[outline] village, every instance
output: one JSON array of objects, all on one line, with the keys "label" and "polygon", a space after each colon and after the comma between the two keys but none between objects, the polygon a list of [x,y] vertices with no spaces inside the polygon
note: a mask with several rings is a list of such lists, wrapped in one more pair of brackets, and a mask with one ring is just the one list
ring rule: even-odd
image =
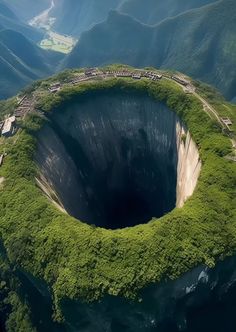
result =
[{"label": "village", "polygon": [[[35,111],[35,104],[38,97],[41,97],[38,95],[49,93],[53,94],[59,92],[63,87],[68,86],[72,86],[80,84],[87,81],[94,80],[110,78],[130,78],[135,80],[139,80],[145,78],[153,81],[162,80],[163,75],[153,71],[146,71],[142,70],[132,71],[124,69],[119,71],[110,71],[112,70],[103,71],[97,68],[87,68],[84,72],[77,74],[68,82],[55,82],[49,85],[48,89],[40,93],[36,91],[31,94],[33,95],[25,95],[17,98],[17,106],[13,114],[7,116],[0,124],[0,132],[1,136],[7,138],[13,136],[17,131],[17,122],[25,117],[29,113]],[[177,81],[186,87],[191,85],[190,83],[177,78],[178,77],[172,77]]]},{"label": "village", "polygon": [[[36,103],[40,96],[47,93],[52,94],[58,93],[63,87],[70,86],[75,86],[84,82],[94,80],[98,80],[112,78],[127,78],[135,80],[140,80],[144,78],[153,81],[157,81],[162,79],[166,79],[174,81],[183,88],[183,91],[187,94],[195,94],[203,103],[204,109],[209,114],[209,110],[214,114],[223,129],[227,129],[230,134],[233,131],[231,127],[233,123],[229,117],[219,117],[215,110],[204,100],[199,95],[195,93],[195,88],[192,83],[181,76],[177,76],[164,74],[154,71],[137,70],[133,71],[125,69],[117,70],[103,70],[96,68],[86,68],[83,72],[75,74],[73,78],[66,82],[55,82],[49,85],[48,89],[44,89],[43,91],[39,91],[35,90],[32,94],[27,95],[27,94],[17,98],[17,105],[13,113],[6,116],[4,120],[0,122],[0,136],[6,138],[6,139],[15,135],[19,128],[18,124],[20,120],[23,120],[26,115],[36,111]],[[0,157],[0,166],[2,165],[5,154],[1,154]]]}]

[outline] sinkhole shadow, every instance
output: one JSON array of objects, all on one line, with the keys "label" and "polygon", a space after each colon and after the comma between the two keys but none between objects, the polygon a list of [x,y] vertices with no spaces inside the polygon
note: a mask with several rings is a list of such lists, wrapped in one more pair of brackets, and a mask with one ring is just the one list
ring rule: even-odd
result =
[{"label": "sinkhole shadow", "polygon": [[135,93],[128,95],[121,92],[110,94],[96,94],[91,98],[75,101],[61,110],[56,111],[50,116],[48,124],[44,126],[38,136],[39,145],[36,160],[44,176],[57,195],[59,204],[63,206],[69,214],[82,221],[101,227],[112,229],[122,228],[148,222],[153,217],[160,217],[175,208],[178,158],[176,127],[179,122],[178,116],[164,105],[153,100],[147,96],[141,96]]}]

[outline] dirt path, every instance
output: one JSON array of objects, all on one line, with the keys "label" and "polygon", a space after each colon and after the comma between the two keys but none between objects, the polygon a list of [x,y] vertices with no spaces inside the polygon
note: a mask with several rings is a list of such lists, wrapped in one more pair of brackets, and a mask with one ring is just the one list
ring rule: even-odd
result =
[{"label": "dirt path", "polygon": [[202,103],[204,107],[204,110],[206,113],[211,112],[214,117],[215,117],[219,124],[221,124],[222,127],[224,127],[224,126],[217,112],[205,99],[201,97],[198,93],[194,92],[193,95],[197,97]]},{"label": "dirt path", "polygon": [[[225,129],[226,128],[219,115],[215,108],[205,99],[198,94],[193,88],[194,87],[190,86],[189,91],[192,94],[199,100],[200,100],[203,106],[203,109],[206,114],[212,118],[217,120],[217,122],[221,125],[222,129]],[[170,77],[164,76],[164,79],[166,79],[176,83],[176,84],[182,88],[185,92],[189,89],[174,80]],[[235,156],[236,156],[236,140],[228,135],[231,141]],[[231,160],[236,162],[236,157],[230,157],[230,161]]]}]

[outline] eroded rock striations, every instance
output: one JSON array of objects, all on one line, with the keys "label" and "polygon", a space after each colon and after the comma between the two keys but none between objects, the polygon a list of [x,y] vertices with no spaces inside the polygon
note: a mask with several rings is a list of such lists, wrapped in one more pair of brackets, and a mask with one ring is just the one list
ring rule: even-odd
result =
[{"label": "eroded rock striations", "polygon": [[40,169],[39,183],[44,192],[58,205],[71,215],[82,221],[102,227],[113,229],[125,227],[147,222],[153,217],[160,217],[172,210],[175,206],[182,207],[187,198],[193,193],[201,168],[198,150],[189,133],[175,113],[171,111],[164,105],[148,97],[134,94],[129,95],[121,93],[117,94],[98,94],[93,97],[74,102],[65,109],[51,113],[49,120],[38,135],[39,141],[36,159]]}]

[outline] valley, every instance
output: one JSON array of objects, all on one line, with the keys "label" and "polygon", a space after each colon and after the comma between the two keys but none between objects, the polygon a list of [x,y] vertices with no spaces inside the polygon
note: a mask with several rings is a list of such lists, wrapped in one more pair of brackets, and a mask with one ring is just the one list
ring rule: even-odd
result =
[{"label": "valley", "polygon": [[53,26],[55,22],[56,18],[52,17],[51,14],[55,6],[54,0],[52,0],[50,7],[29,21],[29,25],[43,31],[44,35],[43,39],[39,42],[39,46],[44,49],[46,49],[66,54],[70,53],[77,42],[77,40],[71,36],[62,35],[54,31],[53,30]]}]

